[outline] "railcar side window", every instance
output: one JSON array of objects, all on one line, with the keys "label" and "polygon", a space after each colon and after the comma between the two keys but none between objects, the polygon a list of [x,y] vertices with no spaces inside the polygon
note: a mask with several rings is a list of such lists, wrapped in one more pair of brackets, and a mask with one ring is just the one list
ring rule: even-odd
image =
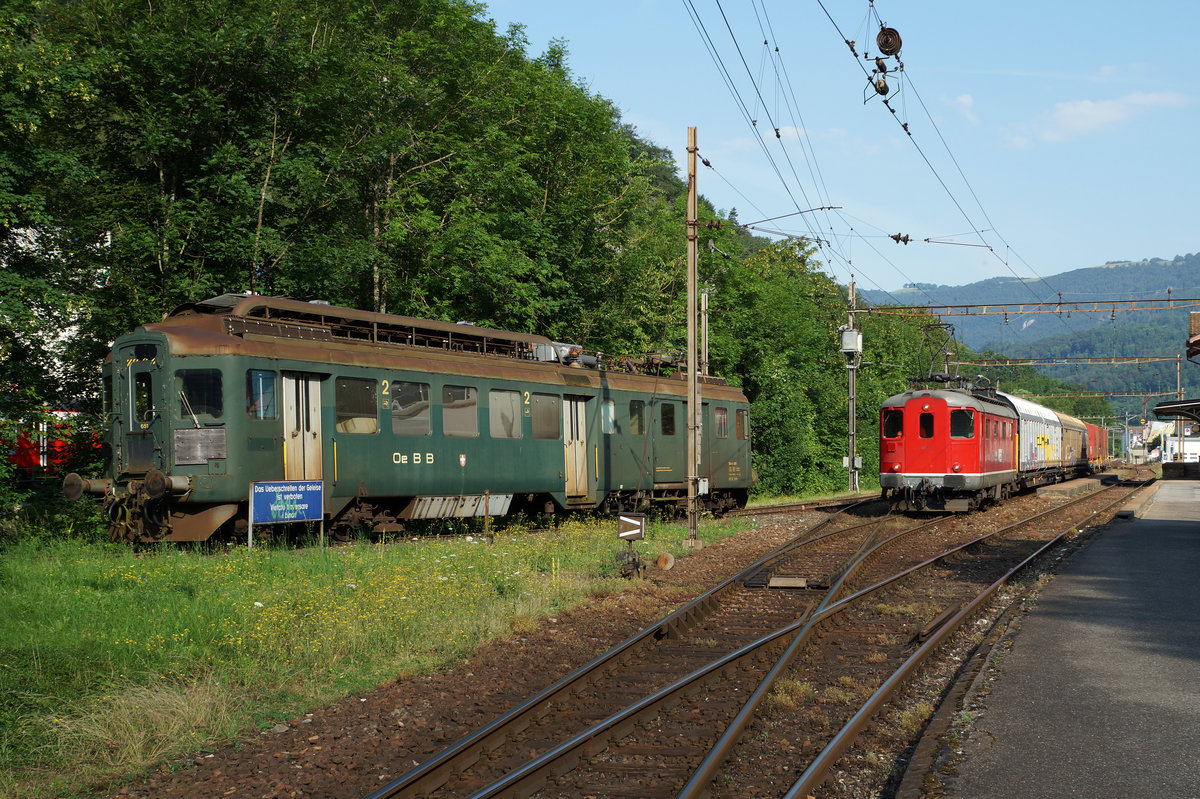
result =
[{"label": "railcar side window", "polygon": [[661,434],[671,436],[675,435],[676,430],[675,419],[675,403],[661,403],[661,409],[660,413],[661,421]]},{"label": "railcar side window", "polygon": [[261,420],[273,420],[277,418],[276,401],[276,387],[275,374],[271,371],[250,369],[246,373],[246,388],[247,416],[252,419]]},{"label": "railcar side window", "polygon": [[630,420],[630,430],[631,434],[639,436],[644,435],[645,431],[645,403],[641,400],[631,400],[629,404]]},{"label": "railcar side window", "polygon": [[543,440],[559,440],[562,430],[561,398],[555,395],[533,394],[533,438]]},{"label": "railcar side window", "polygon": [[974,438],[974,411],[970,409],[952,409],[950,413],[950,434],[952,438],[967,439]]},{"label": "railcar side window", "polygon": [[736,438],[739,440],[747,440],[749,433],[748,412],[745,410],[737,410],[735,419],[736,429]]},{"label": "railcar side window", "polygon": [[184,420],[212,420],[219,419],[223,416],[222,381],[220,370],[212,369],[189,369],[177,371],[175,375],[175,394],[177,413],[176,418]]},{"label": "railcar side window", "polygon": [[336,430],[341,433],[364,434],[373,434],[379,431],[376,390],[377,386],[374,380],[338,377],[335,384],[335,408]]},{"label": "railcar side window", "polygon": [[716,439],[726,439],[728,436],[727,413],[727,408],[718,407],[714,409],[715,435]]},{"label": "railcar side window", "polygon": [[605,434],[613,434],[616,430],[616,415],[615,402],[611,400],[604,400],[601,404],[601,414],[602,432]]},{"label": "railcar side window", "polygon": [[443,433],[449,437],[464,437],[471,438],[478,437],[479,431],[477,401],[477,388],[470,386],[445,385],[442,390],[443,424]]},{"label": "railcar side window", "polygon": [[489,390],[489,408],[490,434],[492,438],[505,439],[522,439],[520,392],[515,391],[499,390]]},{"label": "railcar side window", "polygon": [[392,400],[391,404],[392,432],[397,435],[426,437],[431,435],[430,388],[429,384],[403,381],[394,381],[391,386]]},{"label": "railcar side window", "polygon": [[932,413],[925,412],[919,415],[919,436],[924,439],[933,438],[934,434],[934,417]]},{"label": "railcar side window", "polygon": [[882,427],[882,435],[886,438],[893,438],[900,437],[903,432],[903,410],[898,408],[888,408],[883,410]]}]

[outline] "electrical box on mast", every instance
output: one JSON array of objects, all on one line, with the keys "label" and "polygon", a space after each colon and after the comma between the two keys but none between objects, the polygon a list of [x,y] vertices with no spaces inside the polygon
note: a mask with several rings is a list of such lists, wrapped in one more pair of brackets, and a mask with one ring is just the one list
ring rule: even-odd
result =
[{"label": "electrical box on mast", "polygon": [[841,328],[841,352],[848,356],[854,356],[862,353],[862,334],[860,330],[845,328]]}]

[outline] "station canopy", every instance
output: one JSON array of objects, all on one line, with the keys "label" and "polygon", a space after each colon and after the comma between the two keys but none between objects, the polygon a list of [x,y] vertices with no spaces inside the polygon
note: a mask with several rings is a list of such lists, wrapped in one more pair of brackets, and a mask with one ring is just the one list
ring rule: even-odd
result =
[{"label": "station canopy", "polygon": [[1153,409],[1156,416],[1161,420],[1179,418],[1189,419],[1200,423],[1200,399],[1186,399],[1184,400],[1175,400],[1158,403]]}]

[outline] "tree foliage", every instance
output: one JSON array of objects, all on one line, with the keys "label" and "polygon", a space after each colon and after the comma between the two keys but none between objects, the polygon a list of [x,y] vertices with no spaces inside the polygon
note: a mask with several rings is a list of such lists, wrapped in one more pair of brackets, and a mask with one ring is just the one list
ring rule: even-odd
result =
[{"label": "tree foliage", "polygon": [[[8,387],[0,417],[11,420],[42,405],[77,407],[98,396],[98,366],[111,339],[186,302],[241,291],[324,299],[337,304],[544,334],[604,352],[630,354],[683,347],[685,327],[685,189],[668,150],[641,138],[612,104],[574,77],[562,42],[533,57],[520,26],[498,33],[479,4],[462,0],[412,0],[379,4],[290,0],[162,0],[0,0],[0,348]],[[765,492],[837,489],[844,482],[847,421],[846,364],[838,349],[838,327],[846,322],[846,297],[802,240],[769,245],[702,200],[703,244],[701,279],[712,298],[712,370],[742,386],[753,403],[756,464]],[[875,461],[877,405],[915,372],[920,325],[895,317],[865,317],[865,364],[858,374],[858,450],[869,473]]]}]

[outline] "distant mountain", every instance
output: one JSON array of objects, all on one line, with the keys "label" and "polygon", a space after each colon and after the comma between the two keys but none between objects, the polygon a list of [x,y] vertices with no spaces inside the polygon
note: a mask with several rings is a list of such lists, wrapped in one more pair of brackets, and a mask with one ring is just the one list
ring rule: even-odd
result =
[{"label": "distant mountain", "polygon": [[[1196,308],[1170,311],[1033,314],[945,317],[942,321],[954,324],[957,337],[975,352],[990,350],[1008,357],[1064,357],[1173,356],[1182,352],[1188,329],[1188,312]],[[1164,300],[1168,298],[1200,298],[1200,253],[1178,256],[1171,260],[1154,259],[1138,262],[1111,262],[1102,266],[1079,269],[1040,279],[994,278],[962,286],[914,284],[898,291],[865,291],[860,294],[869,304],[940,305],[1030,304],[1039,302],[1092,303],[1108,300]],[[1078,367],[1072,366],[1039,369],[1047,375],[1078,384],[1085,389],[1115,392],[1156,392],[1176,389],[1175,363],[1164,362],[1139,366]],[[1183,361],[1182,378],[1186,396],[1200,396],[1200,367]],[[1113,400],[1114,406],[1142,414],[1142,399]],[[1148,410],[1165,397],[1146,400]]]}]

